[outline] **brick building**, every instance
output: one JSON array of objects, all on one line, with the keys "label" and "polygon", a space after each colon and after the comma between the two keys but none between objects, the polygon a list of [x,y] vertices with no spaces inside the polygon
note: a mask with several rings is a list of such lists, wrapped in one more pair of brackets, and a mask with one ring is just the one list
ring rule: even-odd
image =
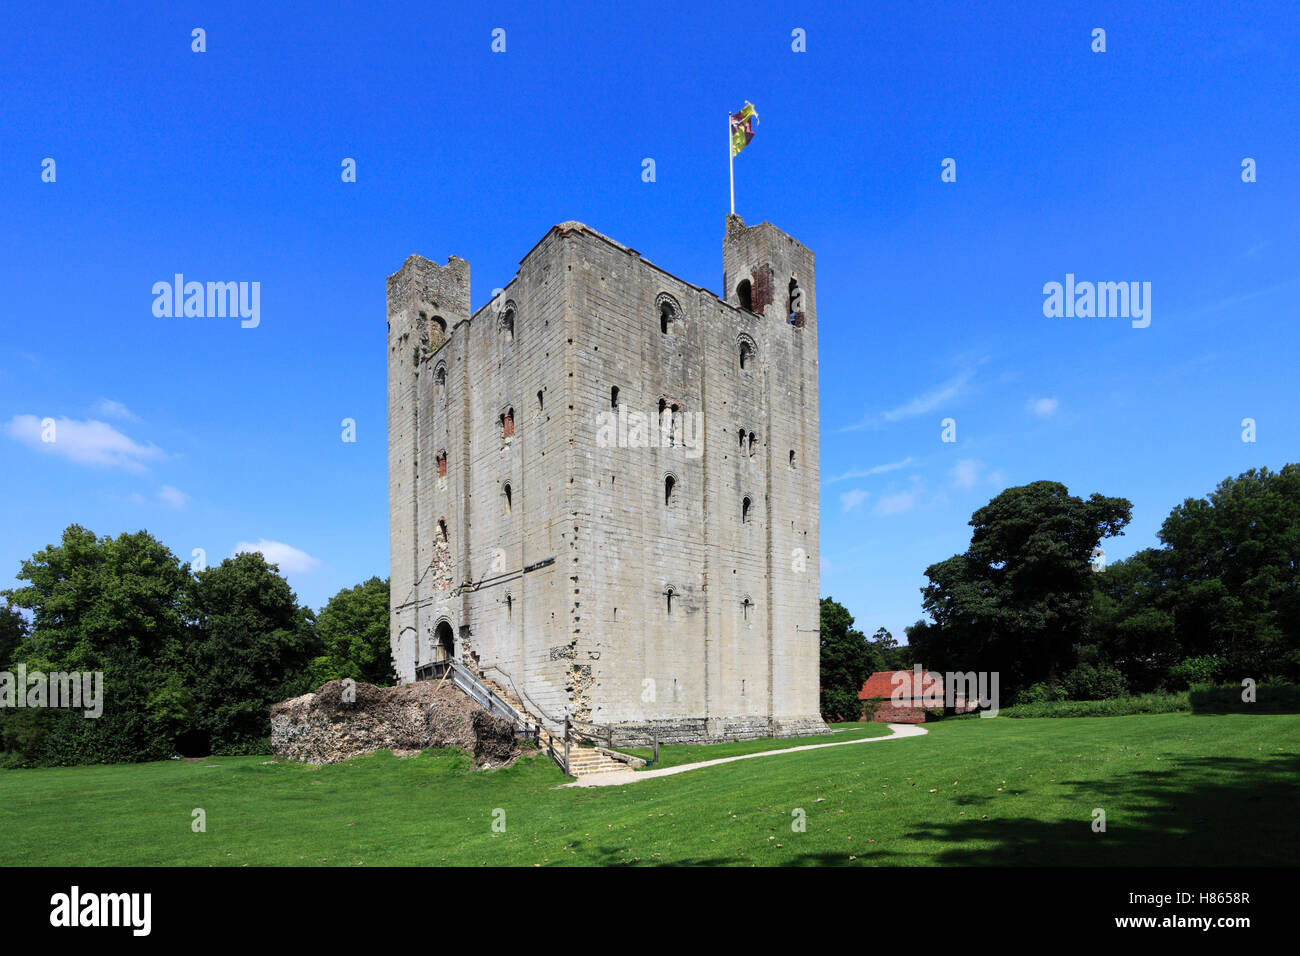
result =
[{"label": "brick building", "polygon": [[910,670],[875,672],[868,677],[858,694],[859,701],[866,701],[878,698],[882,701],[871,719],[878,722],[907,723],[918,723],[926,721],[926,708],[943,707],[944,689],[943,675],[937,672],[923,671],[920,685],[914,680],[914,672]]}]

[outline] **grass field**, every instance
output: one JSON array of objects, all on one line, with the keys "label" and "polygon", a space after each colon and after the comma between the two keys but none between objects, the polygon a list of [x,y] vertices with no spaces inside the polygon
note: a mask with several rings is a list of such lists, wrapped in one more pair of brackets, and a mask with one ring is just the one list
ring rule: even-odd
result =
[{"label": "grass field", "polygon": [[[618,787],[561,790],[562,776],[545,757],[529,758],[504,771],[474,772],[461,752],[433,751],[402,761],[384,752],[326,768],[274,762],[255,757],[0,772],[0,865],[555,865],[559,864],[890,865],[976,864],[1145,865],[1295,864],[1298,849],[1297,782],[1300,778],[1300,716],[1168,714],[1078,719],[966,720],[932,723],[926,736],[753,759]],[[191,832],[193,809],[206,810],[206,833]],[[1094,808],[1106,811],[1106,833],[1092,832]],[[806,814],[806,833],[791,830],[796,809]],[[504,811],[505,832],[493,831],[494,811]]]},{"label": "grass field", "polygon": [[[805,737],[776,739],[767,738],[718,744],[660,746],[659,761],[652,767],[638,768],[643,770],[672,767],[684,764],[802,746],[840,742],[871,737],[888,736],[891,732],[884,723],[856,722],[829,725],[833,733]],[[621,752],[649,760],[653,754],[649,748],[619,748]]]}]

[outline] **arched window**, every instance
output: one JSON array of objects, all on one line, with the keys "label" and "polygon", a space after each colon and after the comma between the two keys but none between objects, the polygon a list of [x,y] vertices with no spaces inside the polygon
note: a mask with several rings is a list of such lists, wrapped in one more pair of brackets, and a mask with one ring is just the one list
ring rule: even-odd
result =
[{"label": "arched window", "polygon": [[673,599],[675,595],[675,591],[671,586],[665,589],[666,605],[667,614],[672,614],[673,603]]},{"label": "arched window", "polygon": [[620,406],[618,404],[619,398],[619,388],[616,386],[612,386],[610,393],[610,405],[611,409],[616,409]]},{"label": "arched window", "polygon": [[740,307],[748,311],[752,311],[752,288],[750,280],[745,279],[738,284],[736,292]]},{"label": "arched window", "polygon": [[538,409],[541,410],[544,408],[544,402],[543,391],[539,390],[536,394],[538,406]]},{"label": "arched window", "polygon": [[675,476],[667,475],[664,481],[664,503],[666,508],[671,505],[676,482]]},{"label": "arched window", "polygon": [[795,463],[796,459],[796,455],[794,450],[789,450],[789,466],[792,470],[796,467]]},{"label": "arched window", "polygon": [[510,485],[508,482],[503,485],[502,498],[503,496],[503,513],[507,515],[511,514],[512,508],[512,494]]},{"label": "arched window", "polygon": [[508,593],[505,596],[505,603],[507,614],[507,619],[512,620],[513,604],[512,594]]},{"label": "arched window", "polygon": [[432,319],[432,325],[439,335],[445,338],[447,330],[447,323],[442,317],[435,315]]},{"label": "arched window", "polygon": [[738,430],[739,448],[742,452],[745,448],[746,436],[746,432],[743,427]]},{"label": "arched window", "polygon": [[440,478],[446,477],[447,473],[447,455],[446,451],[441,451],[436,455],[437,473]]},{"label": "arched window", "polygon": [[742,523],[748,523],[750,519],[751,506],[752,502],[749,496],[745,496],[742,501]]},{"label": "arched window", "polygon": [[448,539],[447,526],[445,519],[440,519],[438,522],[438,528],[439,542],[446,543]]},{"label": "arched window", "polygon": [[742,340],[739,347],[739,361],[741,370],[747,370],[751,365],[753,354],[753,347],[747,340]]},{"label": "arched window", "polygon": [[513,307],[508,307],[502,315],[499,326],[504,342],[508,344],[513,341],[515,325],[515,311]]},{"label": "arched window", "polygon": [[435,383],[438,389],[441,390],[445,388],[446,380],[446,366],[440,364],[435,371]]},{"label": "arched window", "polygon": [[678,323],[683,319],[681,308],[675,299],[668,292],[662,292],[656,297],[655,304],[658,314],[661,333],[665,335],[679,331]]},{"label": "arched window", "polygon": [[754,432],[750,432],[748,437],[749,439],[749,456],[752,457],[754,456],[757,444],[756,434]]},{"label": "arched window", "polygon": [[499,416],[499,421],[501,428],[501,433],[503,441],[507,440],[513,436],[515,429],[513,407],[509,408]]}]

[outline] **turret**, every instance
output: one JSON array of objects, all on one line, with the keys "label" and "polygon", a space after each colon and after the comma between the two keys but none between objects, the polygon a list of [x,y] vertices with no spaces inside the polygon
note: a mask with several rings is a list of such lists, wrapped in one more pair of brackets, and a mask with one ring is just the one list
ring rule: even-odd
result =
[{"label": "turret", "polygon": [[428,360],[442,347],[457,324],[470,319],[470,264],[452,255],[444,267],[417,255],[410,255],[398,272],[387,278],[388,364],[388,399],[391,608],[390,634],[394,667],[400,678],[411,680],[420,651],[416,637],[420,632],[418,580],[421,570],[418,557],[420,516],[418,511],[421,473],[435,475],[435,461],[420,461],[419,389],[431,387],[432,366]]},{"label": "turret", "polygon": [[724,297],[727,302],[761,315],[801,328],[815,324],[815,286],[814,257],[809,249],[768,222],[749,228],[738,215],[727,215],[724,245]]}]

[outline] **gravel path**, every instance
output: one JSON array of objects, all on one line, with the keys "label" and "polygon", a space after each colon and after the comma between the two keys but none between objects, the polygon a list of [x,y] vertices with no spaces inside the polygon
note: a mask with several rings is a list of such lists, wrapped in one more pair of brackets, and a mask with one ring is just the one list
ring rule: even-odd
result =
[{"label": "gravel path", "polygon": [[589,787],[620,786],[651,778],[667,776],[701,768],[738,761],[833,747],[847,746],[892,740],[914,736],[924,735],[928,732],[921,725],[889,723],[892,734],[886,737],[875,737],[821,744],[806,745],[778,750],[766,751],[644,771],[626,771],[590,774],[564,786],[573,787]]}]

